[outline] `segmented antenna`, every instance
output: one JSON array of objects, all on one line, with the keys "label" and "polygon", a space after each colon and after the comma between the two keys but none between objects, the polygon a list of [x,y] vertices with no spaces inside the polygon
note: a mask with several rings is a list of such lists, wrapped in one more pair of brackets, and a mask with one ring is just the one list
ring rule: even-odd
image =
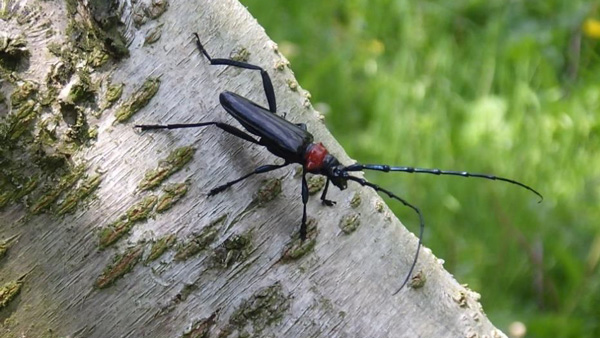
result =
[{"label": "segmented antenna", "polygon": [[[398,167],[386,165],[374,164],[361,164],[357,163],[341,169],[345,172],[352,172],[365,170],[370,170],[386,172],[401,172],[422,174],[445,175],[480,178],[507,182],[519,186],[532,192],[537,195],[540,199],[538,203],[542,203],[543,197],[539,192],[524,184],[514,180],[487,174],[471,173],[464,171],[453,171],[434,169],[407,167]],[[376,191],[385,193],[390,197],[399,201],[412,209],[418,214],[420,222],[420,230],[417,250],[413,262],[405,279],[402,284],[394,293],[395,296],[408,282],[417,262],[421,246],[424,229],[424,219],[419,209],[400,197],[389,191],[375,184],[369,182],[361,178],[348,175],[344,175],[348,179],[354,181],[364,186],[370,187]]]},{"label": "segmented antenna", "polygon": [[536,194],[540,199],[539,203],[543,201],[543,196],[534,189],[524,184],[514,180],[488,174],[474,173],[463,171],[453,171],[436,169],[405,167],[398,167],[386,165],[374,164],[361,164],[357,163],[346,167],[345,166],[344,171],[361,171],[365,169],[386,172],[394,171],[399,172],[422,174],[445,175],[480,178],[507,182],[524,188]]}]

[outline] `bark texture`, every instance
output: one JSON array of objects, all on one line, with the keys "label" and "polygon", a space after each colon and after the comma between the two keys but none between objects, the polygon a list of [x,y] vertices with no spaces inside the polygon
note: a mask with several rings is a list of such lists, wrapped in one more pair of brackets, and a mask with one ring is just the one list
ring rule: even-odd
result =
[{"label": "bark texture", "polygon": [[[409,269],[418,242],[415,236],[406,230],[372,190],[351,184],[343,193],[331,186],[329,198],[338,202],[334,207],[322,206],[316,194],[308,202],[309,217],[316,226],[306,252],[291,249],[301,219],[300,177],[292,166],[250,179],[216,196],[207,198],[208,190],[248,172],[260,165],[280,162],[264,149],[213,128],[139,133],[133,124],[221,121],[237,125],[218,103],[219,92],[230,90],[267,106],[258,72],[211,65],[197,50],[191,33],[197,32],[212,58],[234,57],[264,67],[272,76],[279,112],[295,123],[305,122],[317,141],[323,142],[344,164],[352,162],[325,127],[319,114],[310,104],[308,93],[298,86],[287,62],[253,17],[236,0],[154,1],[94,6],[94,2],[75,2],[79,15],[105,23],[117,16],[124,24],[122,28],[130,57],[111,60],[91,71],[92,82],[99,83],[98,106],[104,106],[108,84],[124,83],[123,95],[110,109],[87,108],[101,113],[100,117],[87,119],[91,127],[97,126],[97,139],[73,154],[71,161],[84,164],[87,175],[64,190],[50,208],[36,214],[33,198],[10,204],[1,211],[0,236],[8,248],[0,261],[0,337],[242,337],[504,337],[487,319],[478,301],[479,295],[458,284],[427,248],[422,249],[416,270],[425,282],[392,295]],[[8,1],[9,10],[0,24],[3,31],[23,34],[30,52],[29,67],[20,77],[42,83],[58,59],[47,51],[50,42],[64,43],[70,2],[32,1]],[[95,172],[102,176],[99,186],[70,213],[60,213],[70,192],[93,184]],[[11,85],[5,80],[2,90],[8,97]],[[137,104],[144,108],[127,117]],[[159,186],[157,176],[169,176]],[[167,211],[161,211],[170,200],[174,203]],[[343,231],[343,224],[357,229]],[[69,79],[65,86],[82,80]],[[311,181],[317,191],[319,181]]]}]

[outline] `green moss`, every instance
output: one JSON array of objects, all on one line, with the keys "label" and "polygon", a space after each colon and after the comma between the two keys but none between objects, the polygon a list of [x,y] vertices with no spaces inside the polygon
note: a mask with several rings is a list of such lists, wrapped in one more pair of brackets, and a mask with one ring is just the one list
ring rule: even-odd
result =
[{"label": "green moss", "polygon": [[51,54],[57,57],[61,57],[62,55],[62,44],[57,42],[51,42],[47,44],[46,47]]},{"label": "green moss", "polygon": [[107,226],[103,227],[99,232],[99,245],[100,249],[104,249],[114,243],[130,230],[134,224],[123,215],[121,218]]},{"label": "green moss", "polygon": [[320,191],[324,186],[326,182],[326,178],[324,176],[318,175],[311,175],[307,180],[309,195],[313,195]]},{"label": "green moss", "polygon": [[73,56],[64,56],[65,60],[60,61],[50,66],[50,70],[46,75],[46,83],[49,91],[51,91],[51,97],[56,97],[58,94],[58,86],[66,84],[70,79],[75,72],[75,68],[74,61],[70,58]]},{"label": "green moss", "polygon": [[1,0],[0,5],[0,19],[6,20],[10,18],[9,16],[10,12],[10,1],[12,0]]},{"label": "green moss", "polygon": [[161,213],[169,209],[176,203],[187,193],[189,184],[187,183],[182,183],[169,186],[164,188],[165,193],[159,197],[156,209],[156,213]]},{"label": "green moss", "polygon": [[14,243],[14,241],[20,236],[16,235],[11,237],[10,237],[2,241],[0,241],[0,259],[4,258],[7,253],[9,249]]},{"label": "green moss", "polygon": [[355,209],[356,208],[360,206],[361,202],[361,197],[360,193],[356,192],[355,192],[353,196],[353,197],[350,202],[350,206]]},{"label": "green moss", "polygon": [[14,190],[13,198],[14,202],[19,200],[23,197],[31,193],[38,186],[40,181],[38,176],[33,176],[31,177],[26,177],[19,186],[17,186],[15,192]]},{"label": "green moss", "polygon": [[80,104],[84,102],[90,102],[94,100],[96,91],[97,90],[96,86],[92,83],[90,75],[88,71],[80,70],[82,71],[77,72],[77,77],[72,84],[65,100],[67,103],[76,104]]},{"label": "green moss", "polygon": [[223,215],[204,228],[202,230],[199,234],[195,236],[190,240],[181,244],[178,248],[176,254],[174,258],[177,261],[181,261],[186,260],[191,257],[195,255],[205,249],[216,239],[218,232],[217,226],[225,220],[226,216],[227,215]]},{"label": "green moss", "polygon": [[61,108],[61,113],[63,118],[69,127],[65,135],[68,142],[77,145],[89,145],[90,141],[94,138],[93,128],[91,129],[87,121],[87,117],[82,107],[77,105],[72,104],[65,102],[61,102],[60,106]]},{"label": "green moss", "polygon": [[8,119],[8,130],[5,137],[13,142],[20,138],[25,132],[30,132],[34,122],[37,118],[39,114],[40,108],[36,102],[32,100],[28,100],[20,106],[16,113],[9,116]]},{"label": "green moss", "polygon": [[23,283],[19,281],[12,281],[3,285],[0,289],[0,310],[9,305],[12,300],[19,294]]},{"label": "green moss", "polygon": [[83,166],[77,166],[73,171],[69,172],[60,178],[58,182],[52,185],[50,189],[33,203],[30,209],[33,214],[37,214],[45,210],[54,202],[55,202],[64,191],[74,185],[83,175],[85,171]]},{"label": "green moss", "polygon": [[121,98],[123,92],[124,84],[125,83],[119,83],[115,84],[109,85],[107,91],[105,95],[105,103],[102,109],[106,109],[111,107],[115,102]]},{"label": "green moss", "polygon": [[30,55],[29,51],[27,48],[27,42],[23,36],[12,36],[7,34],[3,32],[0,36],[0,68],[4,68],[8,70],[15,70],[22,61]]},{"label": "green moss", "polygon": [[[71,74],[65,70],[62,63],[51,65],[51,71],[46,74],[46,84],[47,90],[42,92],[39,96],[39,100],[40,104],[44,107],[50,107],[56,102],[61,102],[57,99],[60,92],[61,82],[61,76],[67,76],[64,81],[67,82]],[[62,70],[65,71],[65,74],[59,72]],[[53,71],[57,71],[57,73],[53,73]],[[56,78],[53,77],[56,76]]]},{"label": "green moss", "polygon": [[290,305],[289,297],[283,291],[282,285],[278,282],[270,286],[260,289],[249,298],[242,301],[238,307],[230,317],[229,324],[233,327],[228,330],[236,330],[243,333],[250,324],[252,326],[252,330],[255,336],[260,336],[260,333],[269,326],[283,318],[285,312],[289,309]]},{"label": "green moss", "polygon": [[259,188],[257,192],[254,196],[252,204],[260,207],[272,200],[276,197],[281,193],[281,180],[277,178],[271,178],[273,179],[264,180]]},{"label": "green moss", "polygon": [[[66,170],[69,164],[68,159],[65,155],[61,154],[52,154],[52,155],[41,152],[36,154],[37,156],[34,157],[34,162],[37,167],[48,175],[52,175],[57,172],[61,170]],[[47,147],[53,147],[52,142],[48,142],[43,141],[41,143],[51,144]],[[38,135],[38,141],[41,141],[40,138],[46,136],[42,135]]]},{"label": "green moss", "polygon": [[46,90],[40,93],[39,97],[39,101],[42,106],[42,107],[46,107],[50,108],[55,101],[56,103],[56,100],[58,96],[58,89],[54,87],[50,87]]},{"label": "green moss", "polygon": [[126,211],[126,214],[130,222],[135,222],[139,221],[146,220],[152,211],[158,200],[158,197],[155,195],[151,195],[146,197],[141,201],[137,203]]},{"label": "green moss", "polygon": [[126,122],[132,116],[144,107],[145,107],[158,91],[160,83],[160,80],[157,78],[148,78],[141,87],[120,106],[115,113],[116,121],[119,122]]},{"label": "green moss", "polygon": [[20,292],[23,284],[26,277],[31,271],[17,279],[7,283],[0,287],[0,310],[1,310],[10,304],[10,303]]},{"label": "green moss", "polygon": [[129,249],[122,254],[115,255],[111,264],[106,267],[101,275],[96,279],[95,285],[98,289],[102,289],[111,285],[124,275],[132,270],[139,261],[143,253],[143,245],[139,245]]},{"label": "green moss", "polygon": [[167,250],[173,246],[177,242],[177,238],[175,234],[169,234],[171,235],[164,236],[154,242],[152,245],[150,253],[146,259],[146,263],[152,262],[157,259]]},{"label": "green moss", "polygon": [[[0,67],[0,82],[4,81],[15,86],[16,90],[0,104],[0,111],[4,105],[12,110],[0,124],[0,207],[23,200],[23,196],[28,196],[29,208],[34,214],[49,209],[64,193],[56,189],[58,177],[66,175],[69,170],[68,165],[69,158],[73,158],[80,145],[88,145],[97,134],[97,129],[89,126],[82,104],[94,108],[96,89],[89,72],[90,66],[97,66],[105,61],[91,62],[97,58],[94,52],[99,51],[113,59],[117,59],[104,25],[97,24],[90,16],[86,6],[77,1],[70,0],[69,31],[61,42],[52,44],[48,48],[50,52],[60,58],[46,76],[45,84],[38,85],[34,81],[21,79],[17,70]],[[29,54],[24,38],[15,38],[0,32],[0,54],[12,56],[25,56]],[[72,211],[77,199],[76,195],[69,195],[58,208],[60,214]],[[58,94],[64,89],[60,114],[51,115],[54,111],[53,107],[58,100]],[[61,115],[70,128],[63,128],[60,119]],[[46,29],[49,25],[43,22],[40,27]],[[44,120],[39,119],[43,110]],[[20,172],[26,172],[28,176],[24,177]],[[77,78],[73,77],[77,70]]]},{"label": "green moss", "polygon": [[250,51],[247,49],[243,47],[238,47],[240,48],[235,48],[230,54],[230,59],[240,62],[247,62],[249,59],[250,55]]},{"label": "green moss", "polygon": [[167,178],[179,170],[192,159],[195,149],[189,146],[178,148],[171,152],[166,159],[159,161],[159,164],[157,168],[146,172],[143,179],[138,186],[141,191],[149,190],[159,185]]},{"label": "green moss", "polygon": [[78,1],[76,0],[65,0],[66,10],[70,18],[71,17],[77,15]]},{"label": "green moss", "polygon": [[74,49],[70,54],[76,56],[72,59],[82,59],[88,64],[95,68],[102,66],[110,59],[119,60],[129,55],[124,38],[118,28],[119,23],[116,19],[101,23],[93,19],[93,14],[89,12],[88,6],[79,6],[76,0],[67,0],[66,2],[70,20],[67,27],[66,36],[69,37]]},{"label": "green moss", "polygon": [[200,252],[206,248],[216,238],[217,232],[215,229],[208,229],[201,234],[190,241],[184,243],[178,248],[174,258],[177,261],[182,261],[186,260]]},{"label": "green moss", "polygon": [[88,55],[88,61],[92,67],[99,67],[103,65],[109,60],[110,56],[102,47],[98,46],[94,46]]},{"label": "green moss", "polygon": [[103,249],[111,245],[123,236],[128,233],[135,223],[140,222],[145,220],[153,215],[154,208],[160,199],[155,195],[151,195],[144,198],[129,208],[124,215],[120,216],[118,220],[102,228],[99,232],[99,245],[101,249]]},{"label": "green moss", "polygon": [[223,268],[224,269],[229,267],[238,262],[244,261],[252,251],[252,246],[251,233],[231,236],[227,239],[214,250],[212,258],[213,267]]},{"label": "green moss", "polygon": [[80,201],[84,199],[97,189],[101,182],[101,174],[95,174],[90,177],[86,180],[76,189],[70,192],[64,200],[58,205],[57,210],[57,214],[61,215],[69,213],[73,211]]},{"label": "green moss", "polygon": [[98,127],[96,126],[88,128],[88,131],[86,139],[88,140],[97,139],[98,133]]},{"label": "green moss", "polygon": [[189,146],[188,146],[178,148],[174,151],[167,157],[166,162],[167,166],[170,167],[170,172],[173,173],[179,170],[192,159],[193,154],[195,149]]},{"label": "green moss", "polygon": [[25,103],[29,100],[34,98],[38,91],[38,86],[34,83],[30,81],[25,81],[11,94],[10,98],[11,104],[13,109],[20,107],[21,105]]},{"label": "green moss", "polygon": [[302,257],[313,250],[316,244],[316,240],[318,233],[316,224],[316,220],[311,218],[307,222],[307,235],[305,241],[301,241],[299,231],[293,236],[291,241],[284,247],[281,257],[282,262],[287,262],[296,260]]},{"label": "green moss", "polygon": [[296,178],[300,178],[302,176],[303,172],[303,167],[301,166],[296,166],[294,170],[294,174],[293,177]]},{"label": "green moss", "polygon": [[46,209],[58,198],[62,191],[54,190],[52,190],[44,195],[35,202],[31,208],[31,210],[33,214],[37,214]]},{"label": "green moss", "polygon": [[166,166],[160,166],[160,163],[158,168],[150,170],[146,172],[143,179],[137,187],[142,191],[149,190],[159,185],[163,181],[170,176],[170,168]]},{"label": "green moss", "polygon": [[349,234],[353,232],[357,229],[360,224],[360,214],[356,213],[351,213],[344,215],[341,219],[339,225],[340,229],[346,234]]},{"label": "green moss", "polygon": [[8,191],[0,193],[0,210],[13,201],[12,197],[13,195],[9,192]]}]

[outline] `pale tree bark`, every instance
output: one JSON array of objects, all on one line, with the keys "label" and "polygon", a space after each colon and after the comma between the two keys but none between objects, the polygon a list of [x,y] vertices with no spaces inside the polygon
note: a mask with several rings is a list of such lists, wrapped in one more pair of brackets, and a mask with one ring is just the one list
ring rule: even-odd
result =
[{"label": "pale tree bark", "polygon": [[[41,101],[51,73],[69,61],[77,69],[53,85],[61,91],[42,107],[27,136],[19,136],[13,127],[3,136],[16,142],[38,137],[44,120],[58,115],[57,134],[77,130],[65,111],[65,102],[76,106],[75,119],[85,116],[88,135],[97,126],[97,137],[74,148],[68,141],[54,156],[67,154],[70,171],[54,184],[41,183],[28,190],[21,183],[14,191],[23,191],[6,204],[1,212],[0,239],[5,249],[0,262],[0,337],[175,337],[180,336],[217,337],[504,337],[485,317],[476,293],[458,284],[428,249],[423,248],[415,271],[422,278],[393,296],[408,271],[417,247],[417,238],[406,230],[372,190],[351,184],[343,193],[331,186],[329,198],[338,202],[334,207],[322,206],[316,194],[309,201],[308,214],[316,228],[305,245],[306,252],[290,250],[302,216],[299,176],[292,166],[252,178],[212,198],[206,195],[211,188],[245,174],[261,164],[282,163],[265,150],[213,128],[139,133],[133,124],[221,121],[237,125],[218,103],[219,92],[229,90],[267,105],[258,72],[209,64],[196,48],[192,34],[197,31],[211,57],[241,59],[266,68],[274,83],[279,113],[295,123],[305,122],[317,141],[324,143],[344,164],[353,162],[326,129],[319,114],[310,104],[308,93],[298,86],[285,58],[251,15],[236,0],[156,1],[128,1],[103,8],[110,2],[3,1],[2,31],[13,37],[22,36],[28,52],[25,63],[4,74],[2,88],[8,113],[2,116],[5,120],[18,111],[9,96],[28,80],[40,85],[36,100]],[[83,36],[65,32],[70,20],[108,26],[118,17],[130,56],[123,56],[118,39],[99,36],[104,46],[70,51],[80,54],[76,62],[63,59],[48,49],[64,49]],[[78,85],[87,84],[84,69],[89,69],[91,99],[80,103],[72,97]],[[119,82],[124,84],[122,97],[108,108],[107,89],[117,91]],[[148,172],[158,168],[168,178],[155,188],[158,172],[148,181]],[[165,196],[173,197],[174,204],[164,212]],[[358,226],[354,231],[341,229],[342,225]],[[135,113],[128,120],[122,113]],[[155,251],[165,242],[164,251]],[[85,170],[77,175],[81,163]]]}]

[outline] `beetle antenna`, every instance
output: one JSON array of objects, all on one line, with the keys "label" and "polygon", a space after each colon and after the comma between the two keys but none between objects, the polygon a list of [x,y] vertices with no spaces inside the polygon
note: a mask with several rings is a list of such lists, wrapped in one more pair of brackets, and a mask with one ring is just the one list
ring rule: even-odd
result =
[{"label": "beetle antenna", "polygon": [[417,249],[411,266],[409,271],[405,279],[402,284],[393,294],[397,294],[408,282],[417,262],[420,249],[422,241],[424,230],[424,219],[419,209],[408,202],[402,198],[387,190],[375,184],[369,182],[362,178],[361,178],[348,175],[344,178],[357,182],[363,186],[367,186],[373,189],[378,192],[382,192],[386,194],[390,197],[399,201],[408,207],[412,209],[418,214],[420,222],[420,230]]},{"label": "beetle antenna", "polygon": [[536,190],[520,182],[510,179],[487,174],[475,173],[471,173],[464,171],[452,171],[436,169],[419,168],[409,167],[398,167],[386,165],[372,164],[363,164],[358,163],[345,167],[343,171],[360,171],[365,169],[386,172],[394,171],[410,173],[441,175],[449,175],[467,177],[483,178],[484,179],[502,181],[510,183],[519,186],[532,192],[540,198],[539,203],[543,202],[543,196]]}]

